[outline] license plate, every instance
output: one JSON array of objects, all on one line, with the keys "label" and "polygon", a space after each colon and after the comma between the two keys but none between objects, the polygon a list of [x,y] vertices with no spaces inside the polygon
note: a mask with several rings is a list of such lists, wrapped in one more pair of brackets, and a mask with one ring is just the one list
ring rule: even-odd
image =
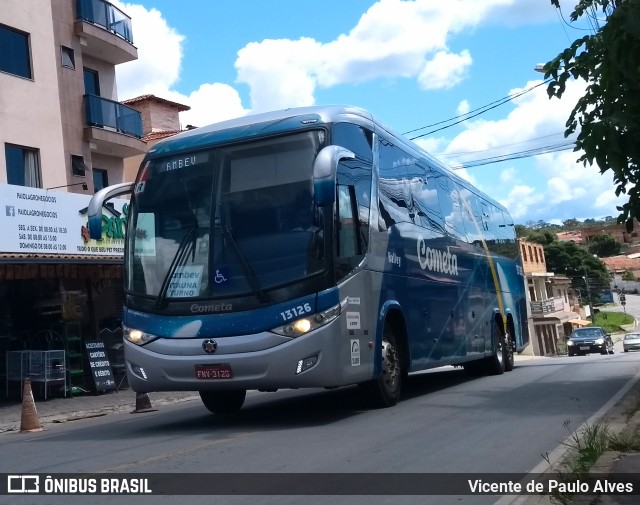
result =
[{"label": "license plate", "polygon": [[587,346],[582,346],[578,349],[583,350],[588,350],[591,349]]},{"label": "license plate", "polygon": [[228,364],[217,364],[215,365],[195,365],[195,373],[197,379],[206,380],[231,379],[233,376],[231,366]]}]

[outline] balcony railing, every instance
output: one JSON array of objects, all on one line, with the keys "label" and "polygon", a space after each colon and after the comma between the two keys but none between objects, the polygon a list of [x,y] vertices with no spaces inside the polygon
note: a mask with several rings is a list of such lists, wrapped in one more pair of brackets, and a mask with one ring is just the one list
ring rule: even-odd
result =
[{"label": "balcony railing", "polygon": [[531,301],[531,311],[532,315],[542,315],[565,310],[564,309],[564,300],[562,297],[553,298],[541,301]]},{"label": "balcony railing", "polygon": [[77,18],[99,26],[112,33],[122,38],[129,43],[133,45],[131,18],[110,3],[103,0],[76,0],[76,14]]},{"label": "balcony railing", "polygon": [[94,95],[84,95],[85,115],[86,123],[90,126],[111,128],[121,133],[135,137],[139,139],[142,137],[142,121],[140,112],[132,108],[115,101],[110,100]]}]

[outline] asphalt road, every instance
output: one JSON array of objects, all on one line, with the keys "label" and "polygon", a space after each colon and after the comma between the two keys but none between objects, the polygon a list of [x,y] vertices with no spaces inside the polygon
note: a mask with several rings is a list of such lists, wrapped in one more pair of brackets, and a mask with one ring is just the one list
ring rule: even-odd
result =
[{"label": "asphalt road", "polygon": [[[400,405],[390,409],[368,410],[361,402],[355,389],[282,391],[275,393],[250,393],[240,414],[224,417],[213,416],[197,401],[142,415],[117,414],[69,423],[41,433],[7,435],[0,438],[0,472],[23,473],[97,472],[220,473],[273,472],[283,474],[300,472],[319,473],[380,473],[379,480],[385,479],[385,473],[410,473],[467,472],[481,477],[482,473],[540,471],[561,453],[562,442],[597,413],[601,413],[616,395],[640,372],[640,353],[618,353],[614,355],[544,358],[518,362],[515,371],[499,376],[469,379],[460,369],[445,368],[410,378]],[[178,503],[185,505],[200,503],[240,504],[347,503],[441,504],[456,503],[490,504],[496,502],[496,496],[469,496],[463,489],[460,496],[228,496],[212,498],[203,496],[103,497],[33,497],[11,496],[10,504],[53,503]]]}]

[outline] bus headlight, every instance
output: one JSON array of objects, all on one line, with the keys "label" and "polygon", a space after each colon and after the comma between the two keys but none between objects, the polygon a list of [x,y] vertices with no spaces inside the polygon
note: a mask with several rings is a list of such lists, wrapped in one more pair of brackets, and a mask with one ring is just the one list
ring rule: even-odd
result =
[{"label": "bus headlight", "polygon": [[124,326],[123,329],[123,333],[124,339],[134,344],[139,345],[143,345],[148,343],[158,338],[157,336],[135,329]]},{"label": "bus headlight", "polygon": [[341,310],[340,303],[327,310],[292,321],[284,325],[272,329],[271,331],[277,334],[292,338],[298,337],[325,325],[331,322],[339,316]]}]

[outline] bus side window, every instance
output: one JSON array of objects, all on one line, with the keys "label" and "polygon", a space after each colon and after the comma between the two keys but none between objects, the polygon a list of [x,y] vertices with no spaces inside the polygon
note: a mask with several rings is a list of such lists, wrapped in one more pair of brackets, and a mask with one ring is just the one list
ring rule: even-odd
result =
[{"label": "bus side window", "polygon": [[362,257],[363,253],[362,243],[358,229],[360,225],[358,217],[354,186],[348,185],[337,185],[336,212],[336,272],[339,279],[348,274],[358,263]]}]

